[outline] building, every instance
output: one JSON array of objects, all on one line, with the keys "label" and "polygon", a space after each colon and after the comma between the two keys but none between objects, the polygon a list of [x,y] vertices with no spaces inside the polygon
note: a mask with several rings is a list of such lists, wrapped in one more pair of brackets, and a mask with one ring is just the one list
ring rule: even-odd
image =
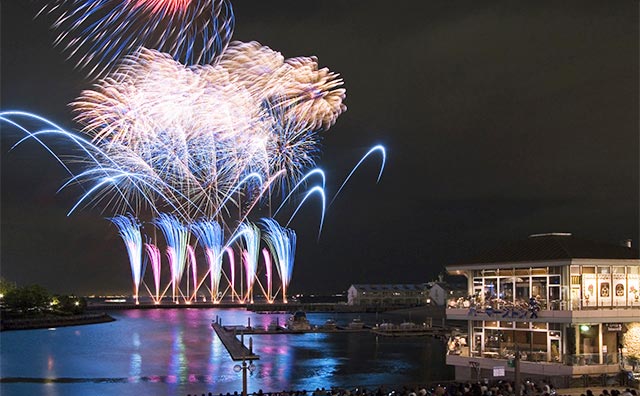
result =
[{"label": "building", "polygon": [[446,283],[442,282],[431,282],[427,284],[429,298],[433,304],[440,306],[444,306],[446,302],[449,288]]},{"label": "building", "polygon": [[564,233],[533,235],[524,240],[505,245],[463,262],[447,266],[448,273],[467,276],[468,297],[447,302],[446,319],[467,321],[467,333],[450,339],[446,363],[455,366],[456,380],[475,380],[481,378],[494,378],[494,373],[510,378],[514,377],[514,358],[519,354],[521,378],[550,378],[558,385],[567,384],[571,378],[586,375],[614,375],[620,372],[626,358],[640,358],[640,258],[638,248],[632,248],[629,241],[622,245],[586,241]]},{"label": "building", "polygon": [[349,287],[347,297],[349,305],[382,306],[413,306],[426,304],[429,297],[428,288],[427,284],[354,284]]}]

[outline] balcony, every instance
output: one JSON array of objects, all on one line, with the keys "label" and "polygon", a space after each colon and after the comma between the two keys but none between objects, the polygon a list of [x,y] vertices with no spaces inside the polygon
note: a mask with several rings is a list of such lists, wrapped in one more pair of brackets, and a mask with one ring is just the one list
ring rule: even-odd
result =
[{"label": "balcony", "polygon": [[453,301],[449,301],[446,311],[446,319],[457,320],[500,320],[557,323],[573,323],[580,322],[599,323],[622,322],[638,322],[637,307],[620,306],[616,307],[591,307],[571,306],[570,302],[555,300],[548,304],[531,305],[522,301],[515,303],[509,303],[499,300],[493,300],[484,305],[477,303],[473,304],[473,299],[460,299]]},{"label": "balcony", "polygon": [[[522,373],[554,376],[561,375],[586,375],[619,373],[620,366],[615,355],[605,356],[605,364],[599,364],[599,354],[586,354],[557,356],[557,361],[548,361],[548,355],[546,351],[529,351],[521,353],[520,365]],[[515,351],[491,351],[487,350],[480,353],[470,352],[463,347],[461,351],[449,351],[445,359],[448,365],[485,368],[490,369],[497,366],[503,366],[508,371],[514,371],[513,359],[515,355]]]}]

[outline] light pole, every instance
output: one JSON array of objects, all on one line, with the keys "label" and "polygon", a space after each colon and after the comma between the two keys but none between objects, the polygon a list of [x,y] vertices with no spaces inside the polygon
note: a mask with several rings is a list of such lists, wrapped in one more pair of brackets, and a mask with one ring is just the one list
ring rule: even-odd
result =
[{"label": "light pole", "polygon": [[514,388],[516,396],[520,396],[521,395],[521,391],[522,383],[521,385],[520,361],[521,355],[517,344],[516,344],[514,360],[514,380],[515,384]]},{"label": "light pole", "polygon": [[[249,337],[248,355],[243,356],[242,361],[242,365],[238,365],[238,364],[234,366],[234,371],[238,372],[242,371],[242,396],[248,396],[247,387],[247,371],[251,374],[256,370],[256,365],[252,363],[247,364],[245,357],[253,356],[253,346],[252,337]],[[244,346],[244,333],[241,333],[241,338],[240,343]],[[250,329],[250,317],[248,320],[248,326]]]},{"label": "light pole", "polygon": [[242,394],[243,396],[247,396],[248,395],[247,386],[247,372],[251,373],[251,374],[255,371],[256,367],[254,363],[247,364],[246,360],[242,360],[242,365],[235,365],[234,368],[234,372],[238,372],[242,371]]}]

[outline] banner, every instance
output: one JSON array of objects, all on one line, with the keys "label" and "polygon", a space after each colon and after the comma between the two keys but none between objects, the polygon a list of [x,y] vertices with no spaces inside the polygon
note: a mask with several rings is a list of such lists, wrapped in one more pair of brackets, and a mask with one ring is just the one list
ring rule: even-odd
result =
[{"label": "banner", "polygon": [[597,290],[596,274],[583,274],[582,277],[583,284],[582,285],[582,289],[583,305],[588,307],[589,306],[596,306],[597,296]]},{"label": "banner", "polygon": [[640,275],[636,274],[628,274],[628,305],[633,306],[640,306]]},{"label": "banner", "polygon": [[626,278],[625,274],[621,273],[613,273],[613,290],[612,288],[613,295],[613,306],[627,306]]},{"label": "banner", "polygon": [[610,307],[612,304],[611,276],[612,274],[606,273],[597,273],[598,287],[598,306]]}]

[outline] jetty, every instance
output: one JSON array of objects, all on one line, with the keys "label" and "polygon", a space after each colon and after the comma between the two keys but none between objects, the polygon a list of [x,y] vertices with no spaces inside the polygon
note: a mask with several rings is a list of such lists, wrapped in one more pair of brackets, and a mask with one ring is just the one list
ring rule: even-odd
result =
[{"label": "jetty", "polygon": [[[218,318],[211,324],[214,330],[225,347],[232,359],[232,360],[237,361],[258,360],[260,356],[253,353],[252,343],[252,339],[249,337],[249,347],[244,345],[244,333],[241,327],[236,326],[226,327],[222,326],[221,320]],[[236,338],[240,329],[240,339]]]}]

